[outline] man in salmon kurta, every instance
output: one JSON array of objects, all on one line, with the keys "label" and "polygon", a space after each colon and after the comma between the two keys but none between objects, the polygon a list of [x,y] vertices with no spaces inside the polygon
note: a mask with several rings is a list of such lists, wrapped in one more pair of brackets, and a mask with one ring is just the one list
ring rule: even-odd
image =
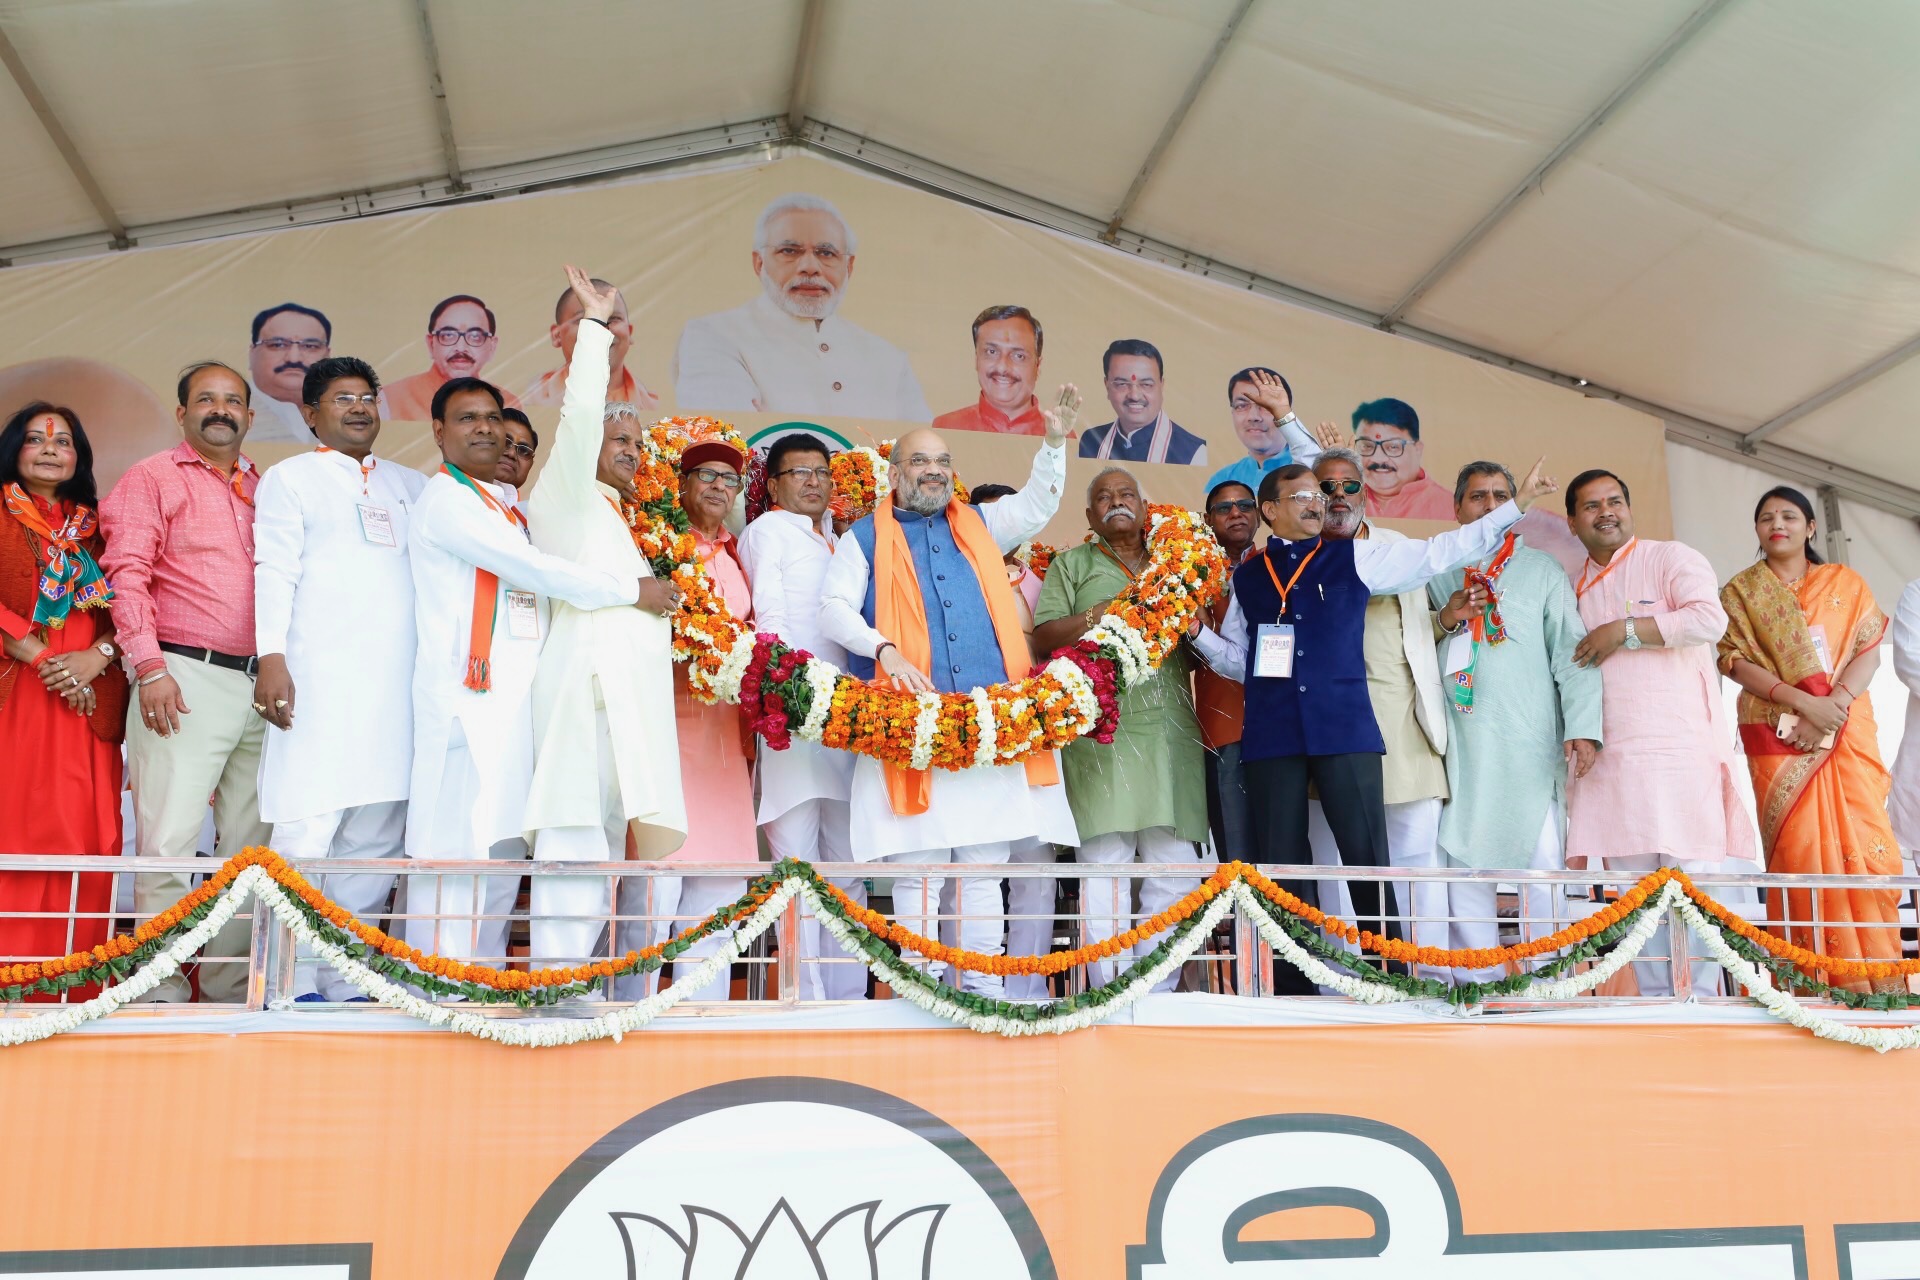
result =
[{"label": "man in salmon kurta", "polygon": [[[638,425],[630,417],[604,421],[613,334],[606,327],[619,295],[569,267],[568,276],[585,305],[559,422],[547,461],[533,489],[527,512],[533,541],[542,551],[624,578],[641,578],[640,608],[581,609],[557,599],[533,687],[536,764],[524,818],[538,860],[595,861],[624,859],[630,826],[641,859],[663,858],[684,843],[687,828],[675,728],[669,617],[678,604],[678,590],[654,578],[617,507],[620,483],[632,483],[641,447]],[[535,877],[532,898],[531,950],[542,964],[579,964],[593,951],[612,908],[609,881],[595,877]]]},{"label": "man in salmon kurta", "polygon": [[[1589,557],[1575,581],[1578,609],[1588,632],[1574,652],[1575,663],[1600,669],[1606,744],[1587,775],[1569,780],[1568,867],[1645,874],[1665,865],[1693,871],[1759,871],[1756,838],[1739,800],[1729,727],[1723,718],[1714,648],[1728,627],[1713,570],[1702,554],[1682,544],[1636,538],[1627,485],[1609,472],[1594,469],[1577,477],[1567,488],[1567,514]],[[1642,995],[1672,994],[1670,962],[1662,959],[1635,963],[1636,976]],[[1702,945],[1693,939],[1693,993],[1717,994],[1720,968],[1705,962]],[[1670,956],[1664,924],[1645,949],[1649,956]]]}]

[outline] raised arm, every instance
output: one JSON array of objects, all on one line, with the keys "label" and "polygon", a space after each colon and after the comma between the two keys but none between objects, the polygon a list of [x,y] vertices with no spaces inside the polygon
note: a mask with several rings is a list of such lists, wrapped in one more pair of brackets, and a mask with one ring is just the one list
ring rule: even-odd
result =
[{"label": "raised arm", "polygon": [[1522,511],[1511,500],[1472,523],[1428,539],[1389,542],[1373,539],[1353,542],[1357,574],[1373,595],[1391,595],[1419,588],[1436,576],[1489,556],[1499,546],[1508,529],[1519,520]]},{"label": "raised arm", "polygon": [[576,267],[567,267],[569,278],[586,311],[577,324],[577,334],[553,446],[528,501],[530,510],[537,503],[545,520],[589,509],[587,504],[601,500],[595,482],[604,434],[604,418],[613,336],[605,322],[617,299],[617,291],[594,286]]}]

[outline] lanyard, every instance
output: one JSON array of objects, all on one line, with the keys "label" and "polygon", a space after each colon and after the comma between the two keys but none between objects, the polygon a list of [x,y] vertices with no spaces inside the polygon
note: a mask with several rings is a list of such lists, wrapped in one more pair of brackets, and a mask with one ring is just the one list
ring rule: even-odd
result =
[{"label": "lanyard", "polygon": [[[369,454],[367,461],[358,464],[362,478],[363,496],[369,496],[370,476],[376,464],[373,455]],[[323,453],[337,452],[328,446],[321,445],[316,447],[316,452]]]},{"label": "lanyard", "polygon": [[1581,580],[1576,586],[1576,599],[1583,598],[1585,594],[1603,580],[1628,558],[1637,545],[1636,536],[1614,556],[1606,567],[1589,579],[1587,575],[1587,568],[1591,568],[1591,562],[1582,571]]},{"label": "lanyard", "polygon": [[1281,616],[1285,615],[1289,594],[1310,562],[1317,554],[1322,544],[1317,541],[1315,546],[1296,568],[1286,584],[1282,585],[1273,567],[1270,555],[1263,549],[1262,556],[1263,563],[1279,594],[1281,603]]},{"label": "lanyard", "polygon": [[1095,544],[1107,558],[1123,570],[1130,582],[1137,582],[1139,577],[1138,573],[1121,560],[1104,541],[1100,540]]}]

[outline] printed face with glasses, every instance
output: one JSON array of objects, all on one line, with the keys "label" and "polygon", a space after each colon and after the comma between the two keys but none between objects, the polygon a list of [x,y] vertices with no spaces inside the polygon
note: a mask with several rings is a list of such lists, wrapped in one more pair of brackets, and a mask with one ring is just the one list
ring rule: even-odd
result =
[{"label": "printed face with glasses", "polygon": [[481,371],[491,359],[497,347],[497,334],[485,307],[461,300],[442,309],[427,337],[427,344],[434,369],[445,379],[481,376]]}]

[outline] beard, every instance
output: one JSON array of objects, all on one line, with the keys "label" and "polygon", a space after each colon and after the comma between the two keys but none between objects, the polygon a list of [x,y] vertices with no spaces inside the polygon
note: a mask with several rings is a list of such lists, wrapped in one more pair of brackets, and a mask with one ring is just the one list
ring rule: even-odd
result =
[{"label": "beard", "polygon": [[803,298],[790,295],[772,279],[771,274],[763,271],[761,278],[764,293],[780,310],[796,318],[819,321],[829,317],[837,307],[840,291],[822,277],[814,279],[828,291],[823,298]]},{"label": "beard", "polygon": [[1362,522],[1363,517],[1359,507],[1351,506],[1343,510],[1336,510],[1329,508],[1324,518],[1323,531],[1325,535],[1337,538],[1348,538],[1355,535]]},{"label": "beard", "polygon": [[953,486],[951,480],[943,480],[937,489],[929,489],[918,483],[901,492],[901,504],[914,513],[926,517],[930,517],[946,509],[952,500]]}]

